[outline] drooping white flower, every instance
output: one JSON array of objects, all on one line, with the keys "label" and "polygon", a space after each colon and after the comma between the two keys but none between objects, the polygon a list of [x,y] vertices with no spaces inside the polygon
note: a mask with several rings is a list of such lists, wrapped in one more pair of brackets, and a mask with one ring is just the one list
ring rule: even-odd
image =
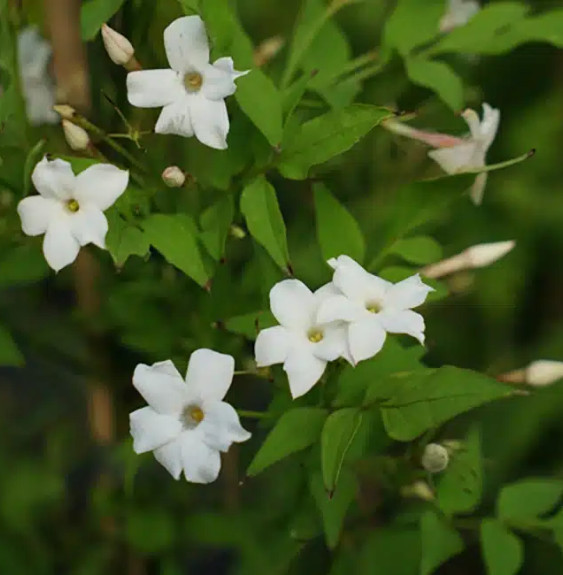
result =
[{"label": "drooping white flower", "polygon": [[455,28],[463,26],[480,11],[480,3],[475,0],[448,0],[448,6],[446,12],[440,21],[439,28],[441,32],[449,32]]},{"label": "drooping white flower", "polygon": [[411,309],[422,304],[433,289],[422,282],[417,274],[395,284],[369,273],[349,256],[339,256],[328,261],[334,270],[333,283],[341,293],[327,298],[321,304],[317,316],[318,322],[346,321],[348,345],[351,357],[355,363],[372,357],[380,351],[384,343],[387,333],[409,334],[423,343],[425,326],[423,317]]},{"label": "drooping white flower", "polygon": [[220,452],[227,452],[233,442],[245,442],[252,435],[242,427],[235,409],[223,400],[230,387],[234,372],[234,358],[208,349],[198,349],[190,357],[185,382],[170,359],[150,366],[141,364],[136,367],[133,377],[133,384],[149,405],[130,413],[130,431],[134,441],[133,448],[136,453],[153,452],[157,461],[163,465],[174,478],[178,480],[183,470],[187,482],[210,483],[216,479],[220,470]]},{"label": "drooping white flower", "polygon": [[344,327],[337,322],[317,322],[317,313],[322,302],[339,293],[332,284],[328,284],[313,293],[300,280],[288,279],[278,283],[270,290],[270,308],[280,325],[262,330],[258,335],[255,345],[255,356],[258,367],[263,367],[281,363],[288,376],[290,390],[294,399],[308,392],[321,377],[328,362],[341,357],[348,357]]},{"label": "drooping white flower", "polygon": [[430,443],[425,446],[421,459],[421,463],[425,470],[432,474],[441,472],[447,468],[449,461],[449,454],[447,449],[440,444],[434,443]]},{"label": "drooping white flower", "polygon": [[92,243],[105,250],[105,238],[108,228],[108,222],[103,212],[109,208],[125,190],[128,184],[129,172],[108,164],[95,164],[75,176],[70,163],[59,159],[51,161],[44,157],[36,166],[32,174],[32,181],[40,195],[30,196],[20,201],[17,209],[21,219],[23,232],[31,236],[46,234],[43,243],[43,252],[50,267],[57,271],[73,262],[78,254],[80,247]]},{"label": "drooping white flower", "polygon": [[134,71],[127,75],[128,100],[132,105],[145,108],[163,107],[155,128],[156,133],[167,134],[175,134],[187,137],[195,135],[198,140],[212,148],[223,149],[227,148],[226,138],[229,130],[229,120],[224,99],[236,91],[235,79],[247,73],[235,71],[232,58],[222,57],[210,65],[208,41],[204,24],[199,16],[187,16],[175,20],[164,30],[164,42],[170,69]]}]

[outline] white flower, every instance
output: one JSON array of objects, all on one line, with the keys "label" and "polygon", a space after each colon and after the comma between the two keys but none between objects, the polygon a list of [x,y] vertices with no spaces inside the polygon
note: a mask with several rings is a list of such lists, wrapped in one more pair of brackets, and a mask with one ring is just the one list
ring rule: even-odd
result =
[{"label": "white flower", "polygon": [[[481,122],[477,113],[470,109],[465,110],[462,115],[471,130],[468,137],[459,139],[457,143],[448,145],[429,152],[428,156],[438,163],[443,170],[449,174],[456,174],[471,170],[477,170],[485,166],[487,152],[496,136],[500,119],[500,111],[484,103],[483,108],[483,118]],[[478,175],[471,189],[471,197],[476,205],[481,203],[487,179],[487,172]]]},{"label": "white flower", "polygon": [[18,62],[23,94],[26,105],[26,112],[31,125],[38,125],[46,123],[52,124],[58,122],[58,117],[53,108],[55,101],[55,86],[48,72],[48,66],[52,51],[48,42],[42,39],[36,27],[27,27],[18,34]]},{"label": "white flower", "polygon": [[127,188],[129,173],[109,164],[98,164],[91,166],[75,177],[70,163],[59,159],[51,161],[44,157],[36,166],[32,174],[33,183],[40,195],[27,197],[20,201],[17,209],[21,219],[23,232],[28,235],[33,236],[45,234],[43,245],[43,252],[48,263],[56,272],[73,262],[78,254],[80,247],[92,243],[105,250],[105,238],[108,228],[108,223],[103,212],[110,207]]},{"label": "white flower", "polygon": [[474,0],[449,0],[447,10],[440,22],[439,26],[440,32],[448,32],[458,27],[464,26],[480,9],[480,5],[478,1]]},{"label": "white flower", "polygon": [[187,137],[195,135],[198,140],[212,148],[223,149],[227,148],[226,138],[229,130],[229,120],[224,99],[236,91],[234,80],[247,73],[234,70],[233,59],[225,57],[218,59],[212,66],[209,61],[209,48],[204,23],[198,15],[178,18],[164,30],[164,42],[170,69],[134,71],[127,75],[128,100],[131,104],[138,107],[163,107],[155,128],[156,133],[167,134],[175,134]]},{"label": "white flower", "polygon": [[198,349],[190,357],[185,382],[170,360],[156,363],[151,366],[141,364],[136,367],[133,377],[133,384],[149,405],[130,413],[130,429],[134,442],[133,448],[136,453],[154,451],[154,456],[169,472],[175,479],[179,479],[183,469],[186,480],[197,483],[210,483],[216,479],[220,470],[220,452],[226,452],[233,442],[243,442],[250,438],[250,434],[240,424],[238,415],[231,405],[222,401],[230,387],[234,372],[234,358],[208,349]]},{"label": "white flower", "polygon": [[421,460],[423,468],[430,473],[439,473],[447,468],[449,461],[449,454],[447,449],[442,445],[435,443],[426,444]]},{"label": "white flower", "polygon": [[281,363],[288,376],[291,395],[296,398],[308,392],[321,377],[328,362],[347,355],[344,327],[337,323],[318,323],[316,318],[319,307],[327,297],[336,296],[339,292],[329,283],[313,293],[300,280],[288,279],[278,283],[270,290],[270,308],[280,325],[262,330],[258,335],[255,345],[255,356],[258,367],[263,367]]},{"label": "white flower", "polygon": [[428,293],[434,290],[422,282],[417,274],[395,284],[389,282],[369,273],[348,256],[340,256],[328,262],[334,269],[333,283],[342,293],[325,299],[319,309],[317,320],[321,322],[343,321],[347,323],[347,337],[350,354],[355,363],[370,358],[380,351],[384,343],[387,333],[409,334],[423,343],[425,326],[423,316],[411,310],[424,302]]}]

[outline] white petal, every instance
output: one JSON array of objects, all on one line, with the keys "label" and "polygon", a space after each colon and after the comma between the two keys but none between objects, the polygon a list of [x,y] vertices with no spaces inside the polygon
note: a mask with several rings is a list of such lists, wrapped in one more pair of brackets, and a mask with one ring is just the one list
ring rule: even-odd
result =
[{"label": "white petal", "polygon": [[31,236],[37,236],[45,233],[51,220],[56,214],[60,212],[61,206],[59,201],[38,195],[25,198],[19,202],[17,209],[19,215],[21,219],[22,229],[25,234]]},{"label": "white petal", "polygon": [[322,302],[331,297],[338,295],[342,295],[342,292],[337,288],[333,282],[329,282],[318,288],[314,293],[315,299],[318,304]]},{"label": "white petal", "polygon": [[349,322],[359,320],[364,314],[365,310],[365,306],[361,305],[358,301],[353,301],[342,295],[337,295],[322,302],[317,311],[316,322],[320,324],[336,321],[344,321]]},{"label": "white petal", "polygon": [[296,348],[291,350],[284,364],[284,369],[288,376],[290,390],[291,394],[294,399],[303,395],[309,391],[321,377],[326,367],[326,361],[320,359],[312,355],[308,348]]},{"label": "white petal", "polygon": [[127,187],[129,179],[129,172],[126,170],[122,170],[111,164],[97,164],[88,168],[76,176],[75,192],[74,196],[82,208],[82,204],[91,204],[100,210],[104,211],[111,207],[119,197],[123,194]]},{"label": "white petal", "polygon": [[188,397],[188,390],[181,377],[171,361],[165,361],[156,363],[151,366],[140,364],[136,366],[133,376],[133,384],[150,406],[160,414],[179,415],[184,407]]},{"label": "white petal", "polygon": [[339,325],[332,325],[324,327],[323,332],[323,338],[320,342],[313,344],[312,349],[315,356],[320,359],[326,361],[332,361],[345,356],[347,349],[347,327],[344,323]]},{"label": "white petal", "polygon": [[291,335],[284,326],[274,326],[260,331],[255,342],[255,359],[258,367],[262,367],[282,363],[286,360],[291,339]]},{"label": "white petal", "polygon": [[355,363],[372,357],[380,351],[385,341],[386,333],[378,321],[375,314],[373,317],[368,317],[357,322],[351,323],[348,327],[349,347],[351,355]]},{"label": "white petal", "polygon": [[105,239],[108,229],[108,223],[106,218],[102,211],[94,206],[85,204],[87,205],[81,206],[78,211],[70,216],[68,220],[72,234],[81,246],[92,243],[102,249],[106,249],[105,243]]},{"label": "white petal", "polygon": [[384,311],[377,315],[377,318],[380,322],[382,326],[388,333],[403,334],[408,334],[415,338],[422,344],[424,344],[424,334],[425,326],[423,317],[419,314],[411,310],[391,310]]},{"label": "white petal", "polygon": [[351,258],[347,256],[340,256],[328,262],[335,270],[333,278],[333,282],[338,289],[346,296],[351,299],[359,302],[366,303],[370,300],[380,300],[384,295],[386,290],[392,284],[368,272],[360,265]]},{"label": "white petal", "polygon": [[40,194],[45,197],[64,200],[72,198],[75,182],[75,177],[70,163],[59,159],[49,161],[45,156],[35,167],[31,176],[33,184]]},{"label": "white petal", "polygon": [[236,89],[236,85],[234,81],[239,77],[246,75],[249,71],[241,72],[235,72],[232,58],[221,58],[212,65],[207,65],[204,70],[203,75],[204,80],[202,87],[202,92],[205,97],[212,100],[221,100],[235,93]]},{"label": "white petal", "polygon": [[483,119],[480,128],[484,151],[486,152],[494,140],[499,126],[500,118],[500,112],[498,109],[494,109],[485,102],[483,105]]},{"label": "white petal", "polygon": [[423,283],[418,273],[393,285],[388,291],[384,300],[384,307],[402,310],[413,308],[422,304],[426,299],[429,292],[434,291],[431,287]]},{"label": "white petal", "polygon": [[170,134],[179,135],[185,137],[190,137],[194,135],[190,112],[190,99],[186,93],[173,102],[167,105],[163,108],[155,126],[155,132],[162,134]]},{"label": "white petal", "polygon": [[47,229],[43,243],[43,252],[47,262],[51,268],[58,272],[59,270],[72,263],[76,258],[80,248],[80,244],[74,237],[66,220],[57,217],[51,221]]},{"label": "white petal", "polygon": [[300,281],[295,279],[286,279],[276,284],[271,290],[269,295],[271,311],[281,325],[288,328],[302,330],[306,331],[312,324],[316,306],[314,296],[307,286]]},{"label": "white petal", "polygon": [[214,402],[205,408],[205,415],[204,419],[198,427],[198,431],[203,433],[205,442],[208,446],[221,451],[226,452],[233,442],[244,442],[250,438],[251,434],[242,427],[236,410],[229,404],[225,402]]},{"label": "white petal", "polygon": [[220,469],[221,463],[219,451],[210,447],[203,441],[201,433],[193,432],[183,432],[180,440],[183,466],[185,476],[187,481],[203,484],[211,483],[217,479]]},{"label": "white petal", "polygon": [[449,174],[455,174],[470,169],[474,169],[482,166],[482,162],[479,166],[476,159],[478,155],[478,144],[473,140],[455,146],[437,149],[428,152],[428,156],[439,164],[444,171]]},{"label": "white petal", "polygon": [[488,177],[488,174],[485,172],[478,175],[477,176],[471,188],[470,192],[470,196],[472,200],[475,205],[481,205]]},{"label": "white petal", "polygon": [[156,70],[146,70],[130,72],[127,76],[127,95],[129,103],[136,107],[147,108],[164,106],[173,102],[185,94],[185,90],[182,84],[181,79],[175,71],[170,69],[160,69]]},{"label": "white petal", "polygon": [[468,125],[470,130],[471,138],[475,140],[479,139],[481,135],[481,125],[479,117],[477,113],[472,109],[467,108],[462,112],[462,116]]},{"label": "white petal", "polygon": [[221,401],[226,394],[231,384],[234,373],[234,360],[232,356],[216,352],[212,350],[203,348],[193,352],[189,360],[186,379],[190,391],[194,391],[204,400],[212,400]]},{"label": "white petal", "polygon": [[169,473],[177,480],[179,479],[183,467],[182,452],[182,434],[178,438],[154,450],[154,455],[157,461],[166,468]]},{"label": "white petal", "polygon": [[190,116],[195,135],[199,141],[208,146],[217,149],[227,149],[227,144],[226,140],[229,130],[229,120],[225,103],[222,99],[217,101],[207,99],[205,96],[200,93],[189,96]]},{"label": "white petal", "polygon": [[134,440],[133,447],[135,453],[142,453],[153,450],[160,447],[176,438],[182,431],[182,425],[179,419],[171,416],[159,414],[150,407],[145,407],[135,411],[130,414],[130,432]]},{"label": "white petal", "polygon": [[208,41],[204,23],[199,16],[187,16],[176,19],[164,30],[164,40],[165,48],[169,64],[175,71],[183,73],[191,71],[201,71],[205,65],[209,63],[209,52]]}]

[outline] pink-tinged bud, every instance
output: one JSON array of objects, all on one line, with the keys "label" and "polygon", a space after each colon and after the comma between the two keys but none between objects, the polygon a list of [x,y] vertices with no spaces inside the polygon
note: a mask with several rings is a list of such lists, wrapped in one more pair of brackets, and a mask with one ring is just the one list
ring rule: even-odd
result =
[{"label": "pink-tinged bud", "polygon": [[65,104],[60,104],[53,106],[53,110],[60,115],[62,119],[71,120],[76,116],[76,110],[72,106]]},{"label": "pink-tinged bud", "polygon": [[460,138],[446,134],[424,131],[413,128],[397,120],[392,119],[382,122],[383,127],[393,133],[423,142],[428,145],[434,148],[449,148],[464,143],[464,140]]},{"label": "pink-tinged bud", "polygon": [[103,42],[110,59],[117,65],[126,66],[134,56],[134,49],[131,43],[127,38],[111,28],[107,24],[103,24],[101,31]]},{"label": "pink-tinged bud", "polygon": [[90,139],[88,133],[82,128],[74,124],[70,121],[66,119],[62,119],[62,125],[65,137],[65,138],[70,148],[76,151],[82,151],[87,149],[90,144]]},{"label": "pink-tinged bud", "polygon": [[168,166],[162,173],[161,177],[165,184],[170,187],[179,187],[183,186],[186,180],[186,175],[179,167],[175,166]]}]

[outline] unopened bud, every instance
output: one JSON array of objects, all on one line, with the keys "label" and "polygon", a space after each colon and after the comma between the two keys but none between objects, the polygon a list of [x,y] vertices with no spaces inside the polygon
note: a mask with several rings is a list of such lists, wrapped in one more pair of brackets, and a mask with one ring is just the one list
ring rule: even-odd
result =
[{"label": "unopened bud", "polygon": [[431,501],[435,499],[435,495],[431,488],[426,482],[422,481],[417,481],[412,484],[408,485],[401,488],[401,495],[404,497],[415,497],[427,501]]},{"label": "unopened bud", "polygon": [[84,129],[68,120],[62,119],[62,125],[65,137],[65,138],[70,148],[76,151],[82,151],[87,149],[90,144],[90,139],[88,134]]},{"label": "unopened bud", "polygon": [[551,360],[537,360],[528,365],[526,369],[526,384],[538,386],[543,386],[551,384],[563,378],[563,362]]},{"label": "unopened bud", "polygon": [[106,24],[103,24],[101,31],[103,42],[110,59],[116,64],[122,66],[126,66],[134,56],[135,51],[132,44],[126,37],[114,30]]},{"label": "unopened bud", "polygon": [[235,238],[240,240],[245,238],[247,234],[246,233],[244,229],[239,226],[235,224],[231,224],[229,231],[230,235]]},{"label": "unopened bud", "polygon": [[284,38],[280,35],[276,35],[265,40],[254,50],[254,62],[257,67],[263,66],[276,56],[285,44]]},{"label": "unopened bud", "polygon": [[186,175],[179,167],[175,166],[168,166],[162,173],[161,177],[165,184],[170,187],[179,187],[183,186],[186,180]]},{"label": "unopened bud", "polygon": [[62,119],[71,120],[76,116],[76,110],[72,106],[65,104],[60,104],[53,106],[53,110],[60,115]]},{"label": "unopened bud", "polygon": [[429,443],[425,448],[421,460],[422,465],[427,472],[432,473],[438,473],[446,469],[449,462],[449,457],[448,450],[442,445],[434,443]]}]

